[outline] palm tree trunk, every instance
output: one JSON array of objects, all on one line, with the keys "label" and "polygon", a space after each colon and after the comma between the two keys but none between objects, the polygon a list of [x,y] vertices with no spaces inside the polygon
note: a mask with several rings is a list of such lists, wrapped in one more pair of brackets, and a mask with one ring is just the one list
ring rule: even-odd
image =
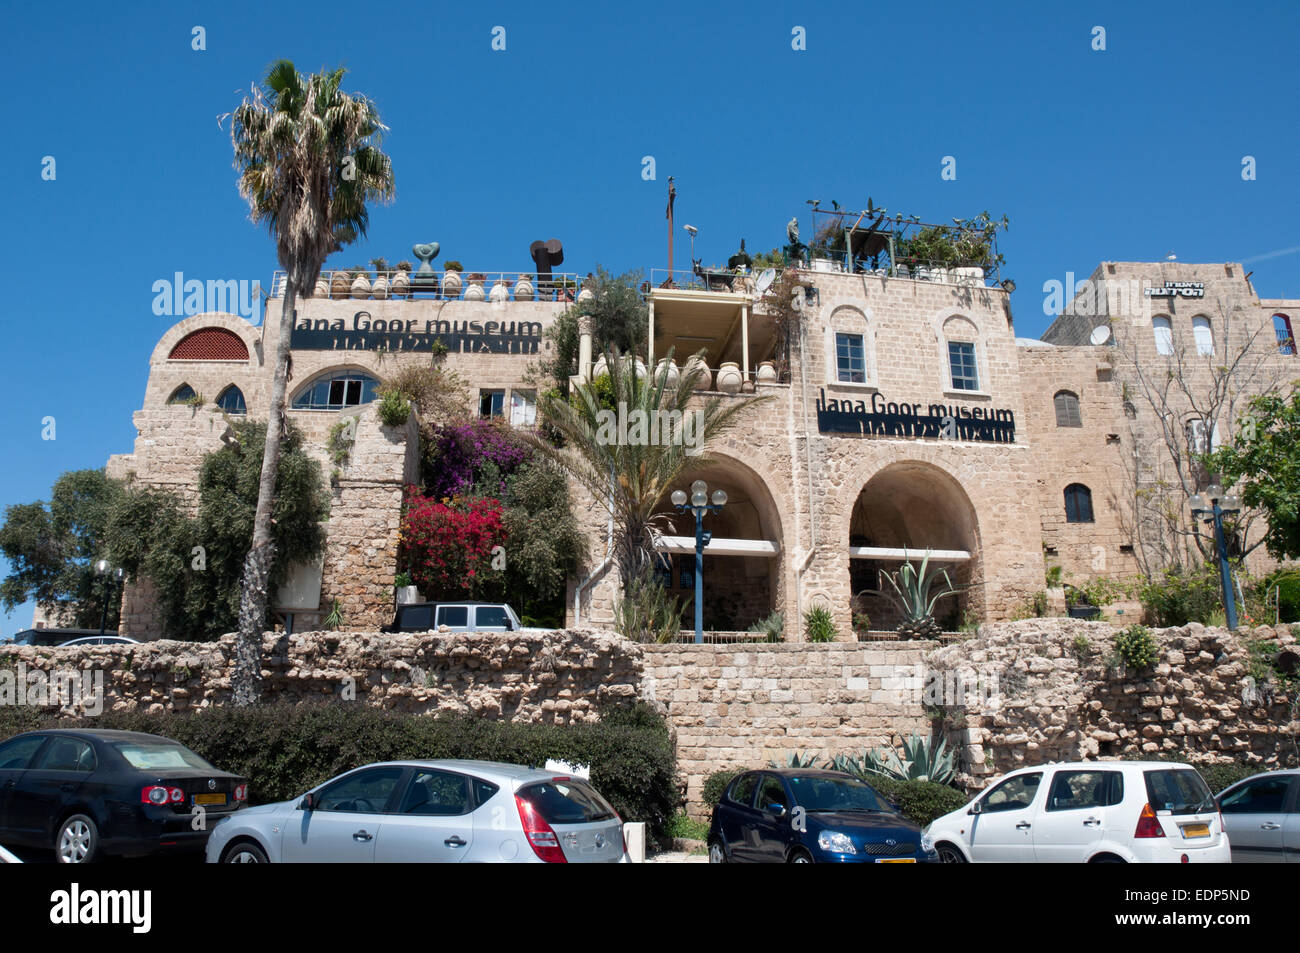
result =
[{"label": "palm tree trunk", "polygon": [[239,624],[232,678],[233,703],[237,707],[255,704],[260,696],[262,639],[267,607],[269,575],[275,552],[271,529],[285,410],[290,350],[296,290],[293,279],[287,277],[276,353],[276,367],[269,413],[252,542],[244,564],[240,595]]}]

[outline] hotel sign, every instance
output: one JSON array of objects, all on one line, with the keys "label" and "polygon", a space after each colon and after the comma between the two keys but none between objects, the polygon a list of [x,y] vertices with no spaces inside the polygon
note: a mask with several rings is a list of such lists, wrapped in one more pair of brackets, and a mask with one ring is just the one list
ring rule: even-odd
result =
[{"label": "hotel sign", "polygon": [[870,400],[827,399],[822,388],[816,406],[819,431],[823,433],[911,437],[1005,443],[1015,442],[1014,414],[1011,410],[957,405],[888,402],[879,392],[872,394]]},{"label": "hotel sign", "polygon": [[542,332],[542,323],[524,321],[412,320],[373,318],[368,311],[357,311],[351,319],[296,319],[291,338],[291,348],[297,350],[385,350],[391,352],[432,352],[435,341],[441,341],[448,351],[468,353],[537,354]]},{"label": "hotel sign", "polygon": [[1178,296],[1196,298],[1204,298],[1204,282],[1176,281],[1165,281],[1163,285],[1144,289],[1146,297],[1161,297],[1172,298]]}]

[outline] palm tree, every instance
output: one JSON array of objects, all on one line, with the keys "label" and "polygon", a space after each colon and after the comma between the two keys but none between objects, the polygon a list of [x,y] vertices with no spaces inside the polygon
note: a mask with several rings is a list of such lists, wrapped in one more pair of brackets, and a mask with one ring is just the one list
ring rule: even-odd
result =
[{"label": "palm tree", "polygon": [[275,240],[278,260],[286,275],[276,353],[276,365],[251,548],[245,560],[240,595],[239,628],[232,682],[235,705],[246,705],[257,701],[260,679],[262,634],[266,617],[268,578],[275,554],[271,534],[290,359],[290,342],[297,296],[310,297],[326,256],[365,235],[368,222],[367,201],[390,201],[394,193],[391,160],[378,147],[387,128],[380,121],[375,104],[364,95],[342,92],[343,68],[303,77],[289,60],[281,60],[271,65],[261,86],[255,86],[232,114],[231,134],[240,195],[249,203],[251,221],[265,224]]},{"label": "palm tree", "polygon": [[[551,434],[559,437],[559,448],[538,435],[529,442],[556,461],[606,507],[614,523],[614,559],[620,571],[624,597],[628,596],[649,569],[664,514],[656,508],[687,470],[708,461],[703,452],[709,443],[733,427],[742,413],[769,398],[712,397],[696,400],[693,394],[705,370],[702,361],[688,361],[674,387],[668,387],[665,374],[650,376],[638,371],[632,358],[620,358],[607,354],[609,385],[606,389],[599,379],[576,386],[567,400],[556,391],[541,395],[538,407]],[[635,438],[634,421],[656,419],[673,422],[657,441]],[[626,414],[629,439],[623,440],[617,425],[618,414]],[[687,413],[696,415],[686,424]]]}]

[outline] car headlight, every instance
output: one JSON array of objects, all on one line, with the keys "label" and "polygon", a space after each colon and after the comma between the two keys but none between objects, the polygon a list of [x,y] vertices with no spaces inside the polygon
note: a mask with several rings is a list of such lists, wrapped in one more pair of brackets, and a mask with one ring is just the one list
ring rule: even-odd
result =
[{"label": "car headlight", "polygon": [[851,839],[845,833],[829,831],[823,831],[818,836],[817,845],[823,850],[834,853],[857,854],[856,850]]},{"label": "car headlight", "polygon": [[926,853],[930,853],[934,852],[934,838],[928,827],[922,833],[920,843],[922,851]]}]

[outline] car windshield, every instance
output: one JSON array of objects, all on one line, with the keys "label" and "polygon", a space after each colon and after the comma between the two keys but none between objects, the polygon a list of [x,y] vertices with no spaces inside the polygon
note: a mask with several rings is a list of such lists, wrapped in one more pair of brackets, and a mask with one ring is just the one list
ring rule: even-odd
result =
[{"label": "car windshield", "polygon": [[113,748],[134,768],[141,770],[156,770],[182,768],[191,768],[206,772],[213,772],[217,769],[191,750],[174,742],[120,741],[112,743]]},{"label": "car windshield", "polygon": [[809,812],[849,811],[880,812],[888,810],[874,790],[866,784],[855,779],[820,776],[795,776],[788,779],[797,804]]},{"label": "car windshield", "polygon": [[1144,772],[1149,803],[1156,812],[1167,811],[1173,814],[1190,814],[1213,809],[1215,805],[1214,798],[1202,778],[1194,769],[1162,769]]}]

